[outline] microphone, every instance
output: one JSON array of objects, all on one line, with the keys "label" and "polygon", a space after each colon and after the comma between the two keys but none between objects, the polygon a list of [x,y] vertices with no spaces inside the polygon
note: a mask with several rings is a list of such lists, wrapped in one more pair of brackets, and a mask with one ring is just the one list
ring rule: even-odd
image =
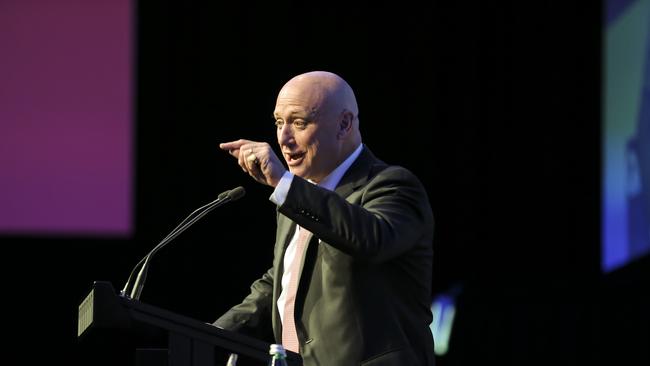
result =
[{"label": "microphone", "polygon": [[[245,195],[245,189],[240,186],[233,189],[220,193],[217,199],[195,210],[182,221],[143,258],[138,262],[131,272],[124,287],[120,293],[121,296],[137,300],[139,300],[147,275],[147,273],[151,259],[157,252],[201,218],[214,209],[228,202],[235,201],[241,198]],[[140,266],[140,270],[129,294],[129,289],[134,274]]]}]

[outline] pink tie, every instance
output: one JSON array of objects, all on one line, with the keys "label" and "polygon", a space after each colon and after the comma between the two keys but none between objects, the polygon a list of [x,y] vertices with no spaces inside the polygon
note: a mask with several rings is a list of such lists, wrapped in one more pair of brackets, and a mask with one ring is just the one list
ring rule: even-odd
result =
[{"label": "pink tie", "polygon": [[305,248],[308,243],[312,233],[301,227],[300,232],[295,244],[296,248],[295,255],[290,265],[290,271],[291,275],[289,282],[285,304],[283,312],[282,343],[286,349],[299,354],[299,343],[296,330],[294,312],[295,301],[298,284],[298,280],[300,276],[300,269]]}]

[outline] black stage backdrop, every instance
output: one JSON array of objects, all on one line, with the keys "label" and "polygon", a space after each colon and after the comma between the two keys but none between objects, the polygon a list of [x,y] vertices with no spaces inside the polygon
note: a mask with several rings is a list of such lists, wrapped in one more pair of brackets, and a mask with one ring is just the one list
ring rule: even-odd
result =
[{"label": "black stage backdrop", "polygon": [[155,257],[141,301],[205,321],[212,321],[248,293],[249,284],[271,265],[276,208],[267,200],[272,190],[244,176],[231,157],[218,149],[218,143],[244,137],[275,143],[272,114],[276,92],[293,75],[310,70],[330,70],[344,77],[357,92],[364,142],[383,160],[407,167],[420,177],[427,189],[436,219],[434,285],[432,296],[459,285],[462,289],[448,355],[439,358],[439,365],[511,364],[516,365],[648,364],[650,339],[647,260],[605,277],[599,273],[601,8],[599,2],[501,2],[366,2],[362,4],[323,2],[307,4],[291,1],[259,2],[142,1],[137,6],[136,110],[135,237],[130,239],[4,237],[5,316],[9,319],[8,341],[21,359],[27,364],[43,359],[68,365],[116,364],[114,360],[91,360],[76,339],[77,306],[96,280],[108,280],[120,289],[134,264],[192,210],[215,198],[220,192],[242,184],[248,192],[242,200],[215,210]]}]

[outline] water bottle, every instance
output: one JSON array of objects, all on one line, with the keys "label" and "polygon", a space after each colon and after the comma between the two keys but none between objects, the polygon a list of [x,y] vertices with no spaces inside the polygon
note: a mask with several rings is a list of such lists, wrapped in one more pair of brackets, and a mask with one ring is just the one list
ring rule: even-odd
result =
[{"label": "water bottle", "polygon": [[238,355],[234,353],[231,353],[229,356],[226,366],[236,366],[237,358],[238,360]]},{"label": "water bottle", "polygon": [[286,356],[286,352],[284,348],[281,344],[271,344],[269,352],[270,356],[270,360],[268,364],[270,366],[287,366]]}]

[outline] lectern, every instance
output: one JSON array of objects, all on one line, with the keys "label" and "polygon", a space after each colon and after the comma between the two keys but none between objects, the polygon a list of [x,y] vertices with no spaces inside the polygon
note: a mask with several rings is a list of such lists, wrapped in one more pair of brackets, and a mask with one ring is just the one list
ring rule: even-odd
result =
[{"label": "lectern", "polygon": [[[133,364],[140,366],[160,365],[175,366],[206,366],[225,365],[226,360],[215,360],[215,354],[226,352],[235,353],[250,360],[251,364],[266,365],[269,359],[269,343],[241,334],[217,328],[209,324],[177,314],[167,310],[117,295],[110,282],[95,281],[91,291],[79,306],[78,321],[78,335],[80,347],[84,347],[84,339],[97,334],[102,335],[102,348],[110,348],[113,342],[116,347],[122,344],[125,337],[166,339],[166,345],[156,348],[144,348],[137,351],[133,350],[133,360],[124,360],[124,365]],[[287,359],[290,366],[301,366],[300,355],[289,352]],[[101,360],[87,360],[88,364],[99,364]],[[137,343],[146,345],[147,341],[142,339]],[[92,350],[88,354],[93,357]]]}]

